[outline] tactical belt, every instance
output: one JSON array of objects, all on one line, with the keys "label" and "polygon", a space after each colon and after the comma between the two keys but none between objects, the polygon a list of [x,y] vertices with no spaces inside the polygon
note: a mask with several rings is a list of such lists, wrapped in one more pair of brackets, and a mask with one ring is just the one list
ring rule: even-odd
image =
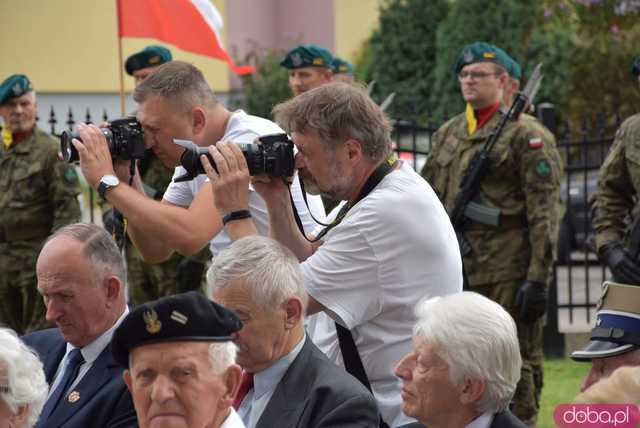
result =
[{"label": "tactical belt", "polygon": [[6,230],[0,229],[0,243],[20,241],[24,241],[39,238],[44,238],[48,236],[51,232],[51,227],[26,227],[22,227],[13,229],[14,230]]}]

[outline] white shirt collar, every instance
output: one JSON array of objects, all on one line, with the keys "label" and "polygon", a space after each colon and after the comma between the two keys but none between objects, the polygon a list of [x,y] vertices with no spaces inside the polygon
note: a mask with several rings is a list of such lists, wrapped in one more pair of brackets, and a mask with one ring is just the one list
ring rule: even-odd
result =
[{"label": "white shirt collar", "polygon": [[244,428],[245,426],[241,419],[232,407],[229,414],[227,417],[223,422],[220,427],[221,428]]},{"label": "white shirt collar", "polygon": [[467,424],[465,428],[489,428],[492,422],[494,417],[494,413],[485,412],[473,420],[468,424]]},{"label": "white shirt collar", "polygon": [[[123,320],[129,312],[129,308],[125,305],[125,310],[114,324],[110,328],[89,344],[80,349],[82,355],[84,359],[85,363],[92,364],[99,356],[111,341],[114,332],[117,327]],[[69,343],[67,343],[66,352],[67,355],[75,347]]]}]

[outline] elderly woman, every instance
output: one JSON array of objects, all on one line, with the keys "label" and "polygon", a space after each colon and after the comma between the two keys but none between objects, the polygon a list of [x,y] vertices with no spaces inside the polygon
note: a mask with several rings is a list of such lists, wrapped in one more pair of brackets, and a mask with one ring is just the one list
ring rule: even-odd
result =
[{"label": "elderly woman", "polygon": [[47,396],[48,388],[43,370],[43,366],[38,357],[32,350],[22,343],[13,331],[5,328],[0,328],[0,428],[28,428],[33,426],[37,421]]},{"label": "elderly woman", "polygon": [[[441,297],[436,297],[419,304],[416,311],[418,320],[414,328],[414,351],[405,356],[396,367],[396,374],[403,382],[402,395],[404,413],[417,419],[429,428],[463,428],[467,427],[498,428],[527,428],[508,409],[520,377],[521,363],[516,325],[510,315],[498,304],[477,293],[465,292]],[[421,425],[412,423],[411,427]]]}]

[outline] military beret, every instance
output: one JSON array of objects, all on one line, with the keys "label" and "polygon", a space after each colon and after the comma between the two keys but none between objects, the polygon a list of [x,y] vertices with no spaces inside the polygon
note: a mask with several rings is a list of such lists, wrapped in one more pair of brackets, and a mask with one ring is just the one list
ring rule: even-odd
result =
[{"label": "military beret", "polygon": [[327,50],[314,44],[303,44],[289,51],[280,63],[281,66],[288,69],[293,69],[305,67],[322,67],[331,69],[333,62],[333,55]]},{"label": "military beret", "polygon": [[513,60],[501,49],[491,44],[484,42],[475,42],[465,47],[462,51],[454,65],[454,70],[455,74],[459,74],[463,67],[472,64],[480,62],[492,62],[502,66],[508,71]]},{"label": "military beret", "polygon": [[591,332],[591,341],[582,349],[572,353],[571,358],[577,361],[589,361],[594,358],[606,358],[626,353],[640,348],[640,286],[628,285],[611,282],[605,282],[597,305],[596,322]]},{"label": "military beret", "polygon": [[181,342],[188,341],[223,342],[232,340],[232,333],[236,332],[242,328],[242,323],[234,312],[208,299],[198,292],[192,291],[161,298],[157,300],[142,304],[129,313],[115,331],[112,340],[112,353],[115,361],[124,367],[129,367],[129,354],[132,349],[140,346],[164,342]]},{"label": "military beret", "polygon": [[334,57],[332,65],[333,72],[336,74],[344,73],[349,74],[353,74],[353,65],[349,62],[337,57]]},{"label": "military beret", "polygon": [[28,92],[33,90],[32,84],[26,75],[22,74],[14,74],[3,81],[0,85],[0,105],[6,102],[11,98],[18,97],[23,95]]},{"label": "military beret", "polygon": [[640,57],[638,57],[633,61],[631,69],[632,74],[636,77],[639,77],[640,75]]},{"label": "military beret", "polygon": [[507,54],[506,52],[499,48],[495,48],[503,53],[507,60],[507,65],[506,69],[508,74],[513,78],[520,79],[522,75],[521,68],[518,62],[516,62],[514,58]]},{"label": "military beret", "polygon": [[128,75],[132,75],[136,71],[145,68],[158,66],[172,60],[172,54],[167,48],[156,45],[152,45],[146,47],[141,51],[134,54],[128,57],[125,63],[125,69]]}]

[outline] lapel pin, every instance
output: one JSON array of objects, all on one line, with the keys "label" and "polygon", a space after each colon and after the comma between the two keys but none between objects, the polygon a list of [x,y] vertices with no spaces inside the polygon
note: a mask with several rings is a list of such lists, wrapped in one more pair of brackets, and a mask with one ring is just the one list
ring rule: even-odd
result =
[{"label": "lapel pin", "polygon": [[74,390],[68,396],[68,401],[71,403],[76,403],[80,398],[80,394],[79,392]]}]

